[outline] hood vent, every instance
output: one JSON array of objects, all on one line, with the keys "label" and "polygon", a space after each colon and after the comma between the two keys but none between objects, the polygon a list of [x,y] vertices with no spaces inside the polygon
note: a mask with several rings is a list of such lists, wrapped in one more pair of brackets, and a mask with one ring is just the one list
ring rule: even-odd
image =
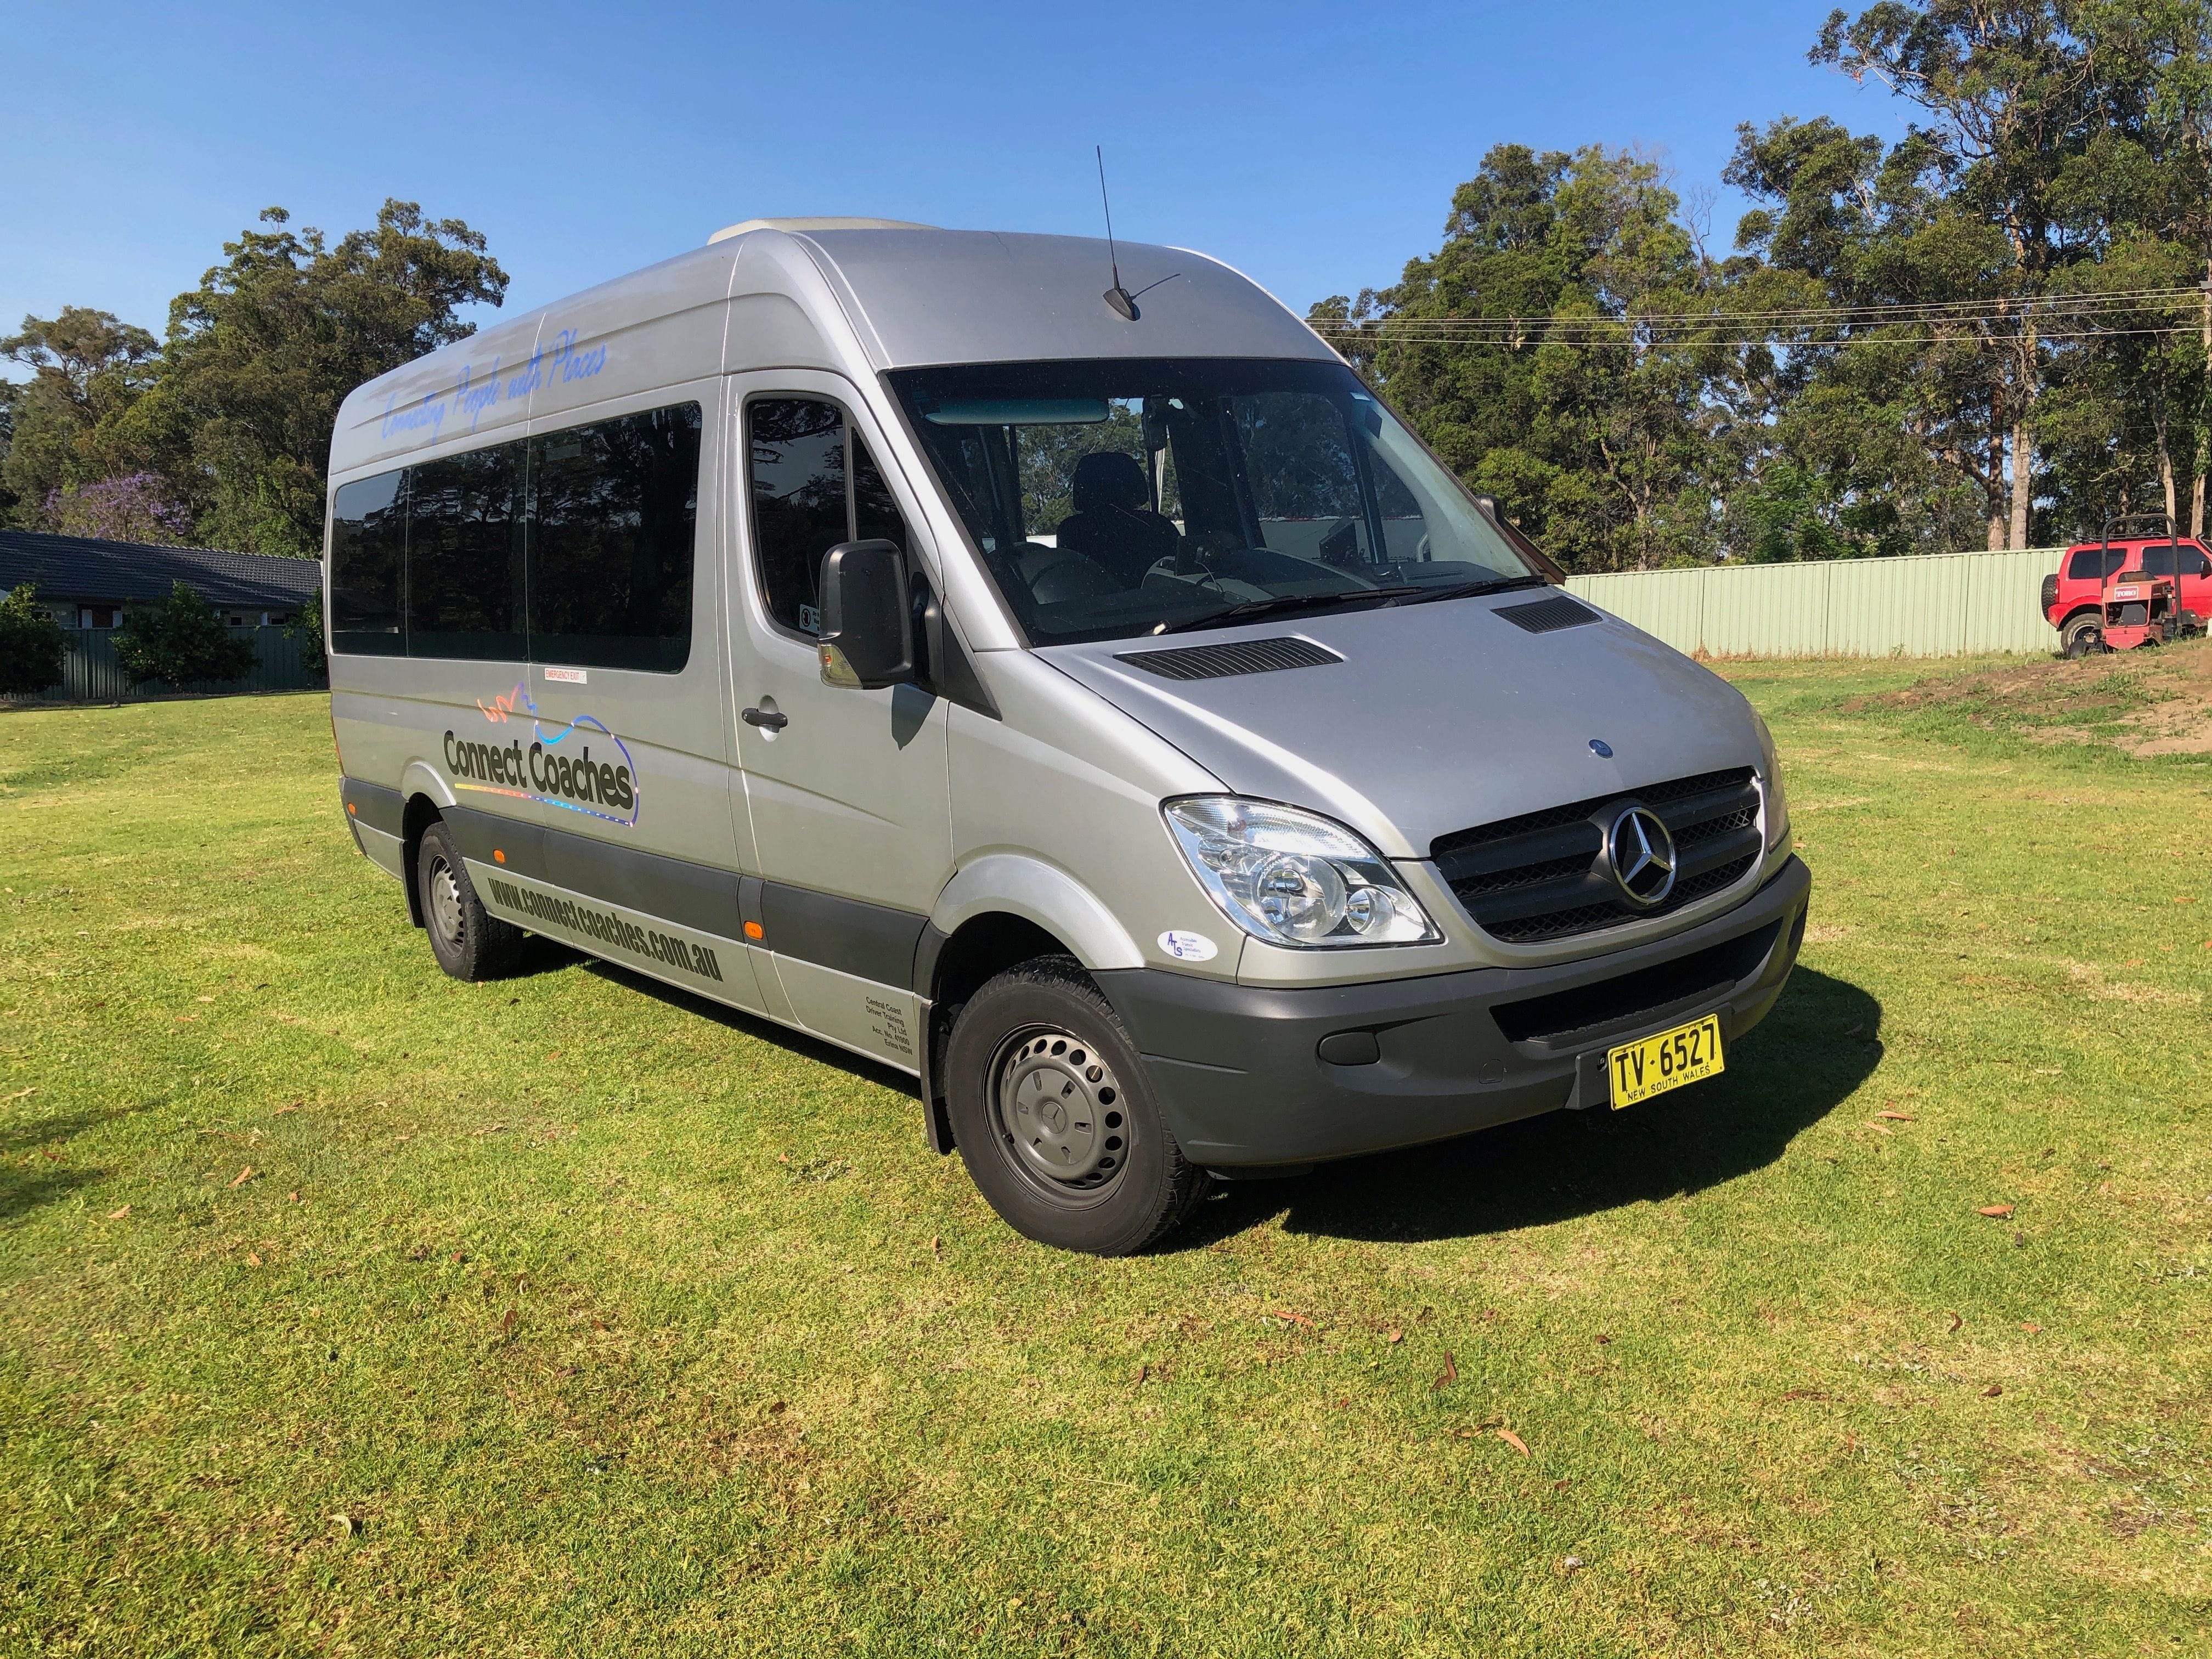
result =
[{"label": "hood vent", "polygon": [[1345,659],[1305,639],[1284,637],[1117,654],[1117,660],[1170,680],[1193,681],[1337,664]]},{"label": "hood vent", "polygon": [[1494,614],[1532,634],[1543,634],[1600,621],[1600,613],[1563,594],[1535,602],[1498,608]]}]

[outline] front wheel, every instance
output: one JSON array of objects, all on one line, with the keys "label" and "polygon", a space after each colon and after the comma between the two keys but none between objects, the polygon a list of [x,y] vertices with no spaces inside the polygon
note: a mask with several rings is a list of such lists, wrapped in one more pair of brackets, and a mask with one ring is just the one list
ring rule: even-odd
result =
[{"label": "front wheel", "polygon": [[1055,957],[1024,963],[991,980],[961,1009],[945,1050],[946,1091],[957,1144],[975,1186],[1009,1225],[1035,1242],[1097,1255],[1124,1255],[1145,1248],[1181,1223],[1209,1190],[1208,1176],[1186,1159],[1155,1104],[1139,1055],[1108,1001],[1072,959]]}]

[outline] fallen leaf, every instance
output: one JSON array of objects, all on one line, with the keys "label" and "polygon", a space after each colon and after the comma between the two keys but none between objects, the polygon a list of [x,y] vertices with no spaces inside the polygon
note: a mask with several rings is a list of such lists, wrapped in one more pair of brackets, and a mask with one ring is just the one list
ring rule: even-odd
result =
[{"label": "fallen leaf", "polygon": [[2197,900],[2193,896],[2176,896],[2172,902],[2177,904],[2194,904]]},{"label": "fallen leaf", "polygon": [[1983,1397],[1997,1397],[2002,1394],[2002,1385],[1993,1382],[1982,1391]]},{"label": "fallen leaf", "polygon": [[5,1100],[10,1102],[27,1098],[34,1095],[39,1091],[35,1086],[21,1090],[4,1097]]},{"label": "fallen leaf", "polygon": [[2044,1328],[2039,1324],[2029,1322],[2021,1322],[2020,1328],[2025,1332],[2031,1334],[2040,1334]]},{"label": "fallen leaf", "polygon": [[1950,1313],[1950,1323],[1948,1328],[1948,1333],[1955,1333],[1961,1328],[1964,1322],[1961,1316],[1954,1311]]},{"label": "fallen leaf", "polygon": [[249,1252],[246,1256],[246,1262],[249,1267],[258,1268],[263,1265],[263,1259],[256,1253]]},{"label": "fallen leaf", "polygon": [[1395,1346],[1403,1340],[1403,1330],[1398,1328],[1393,1328],[1386,1334],[1386,1344]]},{"label": "fallen leaf", "polygon": [[272,1115],[287,1115],[296,1111],[298,1108],[297,1103],[289,1103],[276,1109]]},{"label": "fallen leaf", "polygon": [[1570,1555],[1563,1559],[1561,1565],[1562,1571],[1571,1574],[1580,1570],[1584,1564],[1580,1557]]},{"label": "fallen leaf", "polygon": [[202,995],[196,997],[196,1001],[205,1004],[213,1003],[216,1000],[212,995]]},{"label": "fallen leaf", "polygon": [[1515,1449],[1524,1457],[1529,1455],[1529,1449],[1525,1442],[1516,1434],[1510,1429],[1500,1427],[1494,1431],[1498,1437]]},{"label": "fallen leaf", "polygon": [[503,1335],[511,1335],[517,1316],[517,1310],[511,1306],[506,1312],[501,1322],[501,1328]]},{"label": "fallen leaf", "polygon": [[1137,1369],[1134,1379],[1135,1385],[1140,1387],[1150,1379],[1150,1368],[1148,1364],[1139,1364]]},{"label": "fallen leaf", "polygon": [[452,1254],[451,1259],[453,1263],[462,1263],[466,1260],[464,1251],[457,1250]]},{"label": "fallen leaf", "polygon": [[246,1166],[228,1184],[232,1188],[235,1188],[242,1184],[252,1177],[254,1172],[251,1166]]},{"label": "fallen leaf", "polygon": [[1432,1391],[1438,1390],[1448,1385],[1456,1382],[1458,1376],[1454,1355],[1448,1351],[1444,1358],[1444,1369],[1432,1385]]},{"label": "fallen leaf", "polygon": [[2012,1216],[2014,1207],[2010,1202],[1979,1207],[1977,1212],[1982,1216],[1995,1218],[2006,1218]]},{"label": "fallen leaf", "polygon": [[349,1538],[358,1536],[362,1528],[359,1518],[347,1512],[337,1512],[331,1515],[328,1518],[331,1523],[337,1527]]},{"label": "fallen leaf", "polygon": [[125,1218],[131,1213],[132,1206],[128,1203],[108,1213],[106,1218],[110,1220],[118,1220]]},{"label": "fallen leaf", "polygon": [[930,1242],[930,1248],[933,1255],[941,1256],[943,1248],[941,1236],[933,1235]]},{"label": "fallen leaf", "polygon": [[1310,1317],[1291,1310],[1273,1310],[1269,1316],[1309,1328],[1314,1328],[1314,1321]]},{"label": "fallen leaf", "polygon": [[1887,1121],[1909,1122],[1917,1121],[1912,1115],[1892,1110],[1882,1110],[1875,1115],[1876,1118]]},{"label": "fallen leaf", "polygon": [[300,1201],[300,1194],[295,1190],[288,1194],[288,1201],[296,1204]]},{"label": "fallen leaf", "polygon": [[1571,1485],[1571,1478],[1562,1478],[1553,1482],[1552,1489],[1555,1491],[1565,1491]]},{"label": "fallen leaf", "polygon": [[786,1402],[781,1400],[776,1400],[770,1402],[766,1408],[769,1414],[780,1414],[787,1409]]},{"label": "fallen leaf", "polygon": [[1880,1123],[1869,1120],[1869,1127],[1875,1128],[1876,1132],[1886,1136],[1892,1136],[1894,1132]]},{"label": "fallen leaf", "polygon": [[1599,1346],[1609,1345],[1613,1340],[1610,1334],[1599,1334],[1594,1339],[1595,1342]]}]

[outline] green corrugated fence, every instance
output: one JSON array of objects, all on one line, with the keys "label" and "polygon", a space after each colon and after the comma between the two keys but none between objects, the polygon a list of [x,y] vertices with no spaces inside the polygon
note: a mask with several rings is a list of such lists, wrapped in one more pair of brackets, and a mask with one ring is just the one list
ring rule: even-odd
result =
[{"label": "green corrugated fence", "polygon": [[319,687],[323,682],[310,678],[301,660],[298,644],[280,625],[230,629],[232,635],[248,636],[255,648],[256,660],[246,678],[234,682],[199,684],[177,689],[157,682],[132,686],[124,672],[112,648],[113,629],[63,629],[65,647],[63,682],[31,697],[7,701],[123,702],[168,695],[179,691],[230,694]]},{"label": "green corrugated fence", "polygon": [[2064,549],[2052,549],[1706,568],[1574,576],[1569,589],[1681,650],[1716,656],[1941,656],[1987,653],[2046,653],[2056,649],[2057,635],[2041,614],[2039,592],[2044,578],[2056,570]]}]

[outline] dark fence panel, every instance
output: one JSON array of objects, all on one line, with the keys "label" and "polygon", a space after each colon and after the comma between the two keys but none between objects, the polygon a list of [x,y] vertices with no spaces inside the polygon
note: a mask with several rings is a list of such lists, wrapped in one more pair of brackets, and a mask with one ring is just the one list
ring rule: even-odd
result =
[{"label": "dark fence panel", "polygon": [[308,674],[300,658],[299,642],[276,625],[229,629],[234,636],[248,636],[256,649],[256,663],[243,680],[172,687],[161,681],[131,685],[115,655],[112,629],[64,629],[66,649],[64,681],[43,692],[10,701],[111,702],[141,700],[185,692],[222,695],[318,688],[325,682]]}]

